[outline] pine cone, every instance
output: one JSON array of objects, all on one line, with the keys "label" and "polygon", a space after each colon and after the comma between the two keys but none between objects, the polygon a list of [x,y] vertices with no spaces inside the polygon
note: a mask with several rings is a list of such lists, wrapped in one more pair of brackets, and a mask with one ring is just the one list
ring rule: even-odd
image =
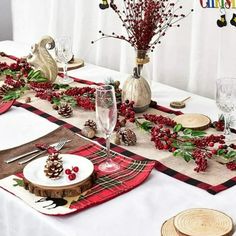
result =
[{"label": "pine cone", "polygon": [[63,163],[61,159],[58,155],[60,154],[58,153],[54,153],[50,155],[49,155],[47,159],[46,164],[44,168],[44,173],[45,171],[46,176],[52,179],[58,179],[63,171]]},{"label": "pine cone", "polygon": [[95,122],[92,120],[87,120],[84,125],[86,127],[88,127],[94,130],[95,132],[97,130],[97,126]]},{"label": "pine cone", "polygon": [[68,103],[63,103],[65,104],[62,104],[59,106],[58,113],[60,115],[67,118],[71,117],[73,113],[73,109],[72,108]]},{"label": "pine cone", "polygon": [[83,136],[84,135],[86,137],[91,139],[95,137],[95,130],[89,127],[90,126],[85,126],[82,130],[81,132]]},{"label": "pine cone", "polygon": [[125,128],[123,130],[122,128],[119,132],[118,130],[118,134],[120,138],[120,139],[124,144],[128,146],[132,146],[136,144],[137,140],[136,135],[131,129]]},{"label": "pine cone", "polygon": [[11,91],[11,87],[7,86],[9,85],[3,84],[0,88],[0,96],[4,96],[10,89]]}]

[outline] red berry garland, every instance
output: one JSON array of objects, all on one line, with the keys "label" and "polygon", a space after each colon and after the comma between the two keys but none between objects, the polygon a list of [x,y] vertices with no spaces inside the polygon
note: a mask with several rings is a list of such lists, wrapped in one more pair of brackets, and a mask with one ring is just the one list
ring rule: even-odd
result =
[{"label": "red berry garland", "polygon": [[44,92],[48,90],[52,90],[53,86],[54,85],[50,82],[29,82],[29,84],[30,88],[36,92]]},{"label": "red berry garland", "polygon": [[193,169],[197,172],[204,171],[207,169],[207,158],[211,158],[213,154],[205,152],[199,149],[195,149],[192,153],[193,159],[194,157],[195,162],[197,165],[198,166]]},{"label": "red berry garland", "polygon": [[6,76],[5,81],[4,81],[6,85],[10,86],[14,89],[15,89],[25,86],[25,81],[22,79],[19,80],[13,79],[13,76],[7,75]]},{"label": "red berry garland", "polygon": [[[213,158],[213,155],[221,156],[228,159],[231,158],[236,158],[236,144],[225,145],[225,135],[212,135],[201,137],[206,133],[199,131],[193,131],[189,129],[184,130],[181,125],[174,125],[176,124],[172,119],[161,116],[155,115],[145,114],[144,118],[152,123],[153,125],[142,124],[137,121],[136,122],[140,127],[146,130],[149,128],[151,136],[151,141],[155,142],[155,147],[160,150],[167,150],[173,152],[174,156],[179,156],[183,157],[187,161],[194,160],[197,166],[194,170],[198,172],[207,170],[207,159]],[[236,169],[236,165],[234,162],[226,166],[232,170]],[[165,128],[168,126],[174,129]],[[179,131],[183,131],[183,133],[179,133]]]},{"label": "red berry garland", "polygon": [[226,167],[231,170],[236,170],[236,162],[232,161],[234,162],[230,162],[226,164]]},{"label": "red berry garland", "polygon": [[203,137],[190,140],[189,141],[193,142],[194,145],[199,148],[203,148],[209,146],[209,147],[213,147],[215,143],[224,144],[225,142],[225,136],[223,135],[212,135],[204,137]]},{"label": "red berry garland", "polygon": [[86,110],[95,110],[95,96],[94,94],[96,90],[95,88],[88,87],[78,88],[80,87],[76,87],[68,89],[64,93],[65,95],[74,97],[76,100],[78,107],[80,107]]}]

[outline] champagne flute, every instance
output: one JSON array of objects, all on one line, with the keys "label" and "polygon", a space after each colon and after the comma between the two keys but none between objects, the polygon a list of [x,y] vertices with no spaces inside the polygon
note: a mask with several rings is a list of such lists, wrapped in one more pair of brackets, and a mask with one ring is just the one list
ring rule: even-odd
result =
[{"label": "champagne flute", "polygon": [[68,76],[67,71],[67,67],[68,63],[71,59],[73,57],[71,41],[69,37],[62,37],[57,40],[56,41],[56,45],[55,50],[56,56],[59,62],[63,64],[63,69],[64,77],[59,79],[59,82],[63,84],[68,84],[73,82],[73,79],[69,77]]},{"label": "champagne flute", "polygon": [[114,87],[110,85],[105,85],[103,86],[97,87],[96,92],[96,118],[99,126],[106,137],[106,145],[107,157],[105,161],[101,163],[98,167],[99,170],[106,172],[113,172],[119,169],[121,169],[120,168],[119,164],[113,161],[110,154],[110,136],[114,129],[117,121],[117,107],[115,94]]},{"label": "champagne flute", "polygon": [[221,78],[216,81],[216,103],[218,107],[223,114],[224,118],[224,124],[225,122],[224,129],[224,134],[226,137],[226,139],[230,140],[232,135],[230,130],[231,114],[234,111],[235,107],[235,96],[236,90],[235,92],[236,86],[236,79],[230,78]]}]

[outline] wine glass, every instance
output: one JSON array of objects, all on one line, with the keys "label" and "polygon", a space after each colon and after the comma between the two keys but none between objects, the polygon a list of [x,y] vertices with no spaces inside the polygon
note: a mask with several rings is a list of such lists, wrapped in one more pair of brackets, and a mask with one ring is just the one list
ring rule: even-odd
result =
[{"label": "wine glass", "polygon": [[67,75],[67,67],[68,63],[71,59],[73,57],[71,41],[69,37],[62,37],[57,40],[56,41],[55,53],[57,58],[59,62],[63,64],[63,67],[64,77],[59,79],[59,82],[63,84],[68,84],[73,82],[74,80]]},{"label": "wine glass", "polygon": [[119,164],[113,161],[110,154],[110,136],[114,129],[117,121],[117,107],[115,94],[114,87],[110,85],[103,85],[105,86],[101,86],[97,87],[96,92],[96,118],[99,126],[106,137],[106,145],[107,157],[105,161],[101,163],[98,167],[99,170],[106,172],[112,172],[117,170],[121,168],[120,167]]},{"label": "wine glass", "polygon": [[230,140],[232,135],[230,130],[231,114],[234,111],[235,107],[236,83],[236,79],[230,78],[220,78],[222,79],[217,79],[216,84],[216,103],[221,112],[223,113],[224,117],[224,134],[226,137],[226,139]]}]

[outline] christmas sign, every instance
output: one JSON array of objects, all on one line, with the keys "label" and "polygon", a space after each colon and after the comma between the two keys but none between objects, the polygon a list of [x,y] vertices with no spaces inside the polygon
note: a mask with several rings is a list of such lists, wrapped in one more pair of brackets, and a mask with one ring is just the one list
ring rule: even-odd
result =
[{"label": "christmas sign", "polygon": [[[226,11],[226,10],[231,9],[236,9],[236,0],[200,0],[200,4],[202,8],[214,8],[219,9],[220,13],[220,17],[217,21],[217,26],[221,28],[227,26]],[[234,12],[230,21],[230,23],[232,26],[236,26],[236,15]]]},{"label": "christmas sign", "polygon": [[231,9],[229,8],[235,9],[236,7],[236,0],[200,0],[200,3],[203,8],[224,8]]}]

